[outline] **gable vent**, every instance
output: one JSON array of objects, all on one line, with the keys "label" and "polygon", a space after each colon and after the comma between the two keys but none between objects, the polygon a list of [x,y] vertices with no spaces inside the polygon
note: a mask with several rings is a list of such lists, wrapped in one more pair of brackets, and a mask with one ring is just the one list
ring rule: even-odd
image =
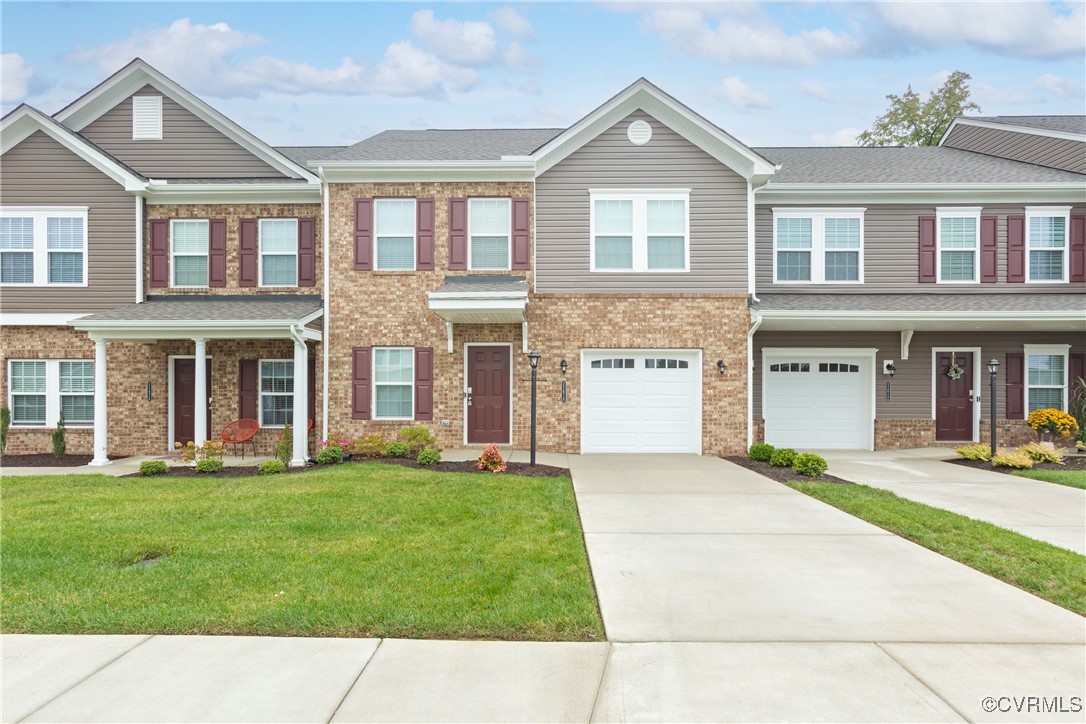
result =
[{"label": "gable vent", "polygon": [[630,142],[636,145],[644,145],[652,138],[652,128],[647,122],[640,120],[635,120],[628,126],[627,135]]},{"label": "gable vent", "polygon": [[133,96],[132,101],[133,114],[132,119],[133,140],[162,140],[162,96]]}]

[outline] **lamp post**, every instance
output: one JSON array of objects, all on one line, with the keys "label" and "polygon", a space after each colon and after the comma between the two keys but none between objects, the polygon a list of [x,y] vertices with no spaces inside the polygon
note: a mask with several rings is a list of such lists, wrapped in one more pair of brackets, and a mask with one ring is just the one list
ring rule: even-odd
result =
[{"label": "lamp post", "polygon": [[997,442],[996,423],[996,380],[1000,362],[994,357],[989,360],[987,367],[990,377],[990,450],[993,457],[996,455]]},{"label": "lamp post", "polygon": [[530,466],[536,466],[536,426],[537,404],[537,369],[541,354],[536,350],[532,350],[528,355],[531,371],[531,410],[530,433]]}]

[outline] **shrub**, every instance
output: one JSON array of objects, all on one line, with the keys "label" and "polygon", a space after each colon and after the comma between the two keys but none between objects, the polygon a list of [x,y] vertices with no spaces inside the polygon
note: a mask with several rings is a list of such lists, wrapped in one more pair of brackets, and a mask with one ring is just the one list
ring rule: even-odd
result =
[{"label": "shrub", "polygon": [[212,457],[204,457],[196,462],[195,467],[196,471],[200,473],[216,473],[222,471],[225,463],[221,459]]},{"label": "shrub", "polygon": [[[1086,441],[1086,380],[1081,376],[1077,376],[1072,385],[1070,396],[1069,412],[1075,417],[1079,430],[1079,442]],[[0,451],[2,451],[2,443],[0,443]]]},{"label": "shrub", "polygon": [[810,453],[804,453],[796,456],[791,468],[796,472],[809,477],[818,477],[825,473],[829,465],[824,458],[816,454]]},{"label": "shrub", "polygon": [[481,471],[489,471],[495,473],[506,472],[507,465],[500,453],[499,447],[493,443],[484,447],[483,451],[477,463],[477,469]]},{"label": "shrub", "polygon": [[267,475],[280,474],[285,472],[287,465],[280,460],[276,459],[262,462],[258,467],[258,475]]},{"label": "shrub", "polygon": [[1030,412],[1027,418],[1027,424],[1033,429],[1039,432],[1048,432],[1061,437],[1067,437],[1078,433],[1079,429],[1078,423],[1072,415],[1055,408],[1044,408]]},{"label": "shrub", "polygon": [[350,445],[350,450],[353,455],[364,458],[377,458],[385,456],[388,443],[382,434],[376,433],[357,439]]},{"label": "shrub", "polygon": [[142,476],[154,476],[166,474],[168,468],[166,462],[162,460],[147,460],[140,463],[139,471]]},{"label": "shrub", "polygon": [[186,463],[198,462],[205,459],[214,458],[221,458],[224,453],[225,448],[224,444],[218,441],[207,440],[201,446],[196,446],[192,440],[183,445],[179,442],[175,442],[174,446],[177,453],[176,458],[183,462]]},{"label": "shrub", "polygon": [[52,434],[52,442],[53,454],[58,458],[62,458],[66,452],[65,428],[63,412],[59,416],[57,424]]},{"label": "shrub", "polygon": [[1028,469],[1033,467],[1033,461],[1027,454],[1017,451],[1000,450],[992,459],[992,465],[1000,467],[1007,467],[1019,469]]},{"label": "shrub", "polygon": [[750,460],[764,461],[769,462],[775,449],[772,445],[765,443],[758,443],[750,446],[748,455]]},{"label": "shrub", "polygon": [[11,419],[11,414],[10,409],[6,406],[0,406],[0,456],[2,456],[6,448],[7,437]]},{"label": "shrub", "polygon": [[434,446],[436,441],[432,434],[423,426],[411,426],[402,428],[398,434],[398,440],[407,444],[411,455],[417,455],[421,450]]},{"label": "shrub", "polygon": [[293,438],[292,429],[289,423],[284,423],[284,428],[276,444],[275,452],[276,458],[285,465],[289,463],[293,452]]},{"label": "shrub", "polygon": [[386,452],[387,456],[397,458],[406,458],[410,456],[410,446],[405,442],[399,441],[395,441],[388,444],[386,448]]},{"label": "shrub", "polygon": [[983,444],[968,444],[956,448],[956,453],[960,456],[967,460],[980,461],[987,461],[991,459],[991,449],[989,445]]},{"label": "shrub", "polygon": [[427,466],[435,464],[441,461],[441,454],[439,450],[432,448],[425,448],[420,450],[417,457],[417,463],[423,466]]},{"label": "shrub", "polygon": [[323,465],[332,465],[341,463],[343,460],[343,453],[342,448],[334,445],[329,445],[320,450],[316,457],[317,463]]},{"label": "shrub", "polygon": [[1017,452],[1027,455],[1033,462],[1064,464],[1064,458],[1062,454],[1057,451],[1039,443],[1030,443],[1019,448]]},{"label": "shrub", "polygon": [[781,467],[791,467],[795,460],[797,453],[794,449],[786,448],[781,448],[774,451],[771,456],[769,461],[772,466]]},{"label": "shrub", "polygon": [[329,446],[338,447],[342,452],[348,450],[352,444],[351,438],[343,432],[333,432],[328,439],[320,441],[319,446],[322,449]]}]

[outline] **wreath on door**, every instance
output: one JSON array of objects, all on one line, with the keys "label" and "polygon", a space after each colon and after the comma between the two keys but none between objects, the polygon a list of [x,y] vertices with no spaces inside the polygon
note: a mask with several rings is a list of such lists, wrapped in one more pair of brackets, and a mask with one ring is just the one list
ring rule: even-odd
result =
[{"label": "wreath on door", "polygon": [[964,371],[961,367],[957,365],[954,353],[952,353],[951,361],[946,373],[947,377],[953,380],[958,380],[964,375]]}]

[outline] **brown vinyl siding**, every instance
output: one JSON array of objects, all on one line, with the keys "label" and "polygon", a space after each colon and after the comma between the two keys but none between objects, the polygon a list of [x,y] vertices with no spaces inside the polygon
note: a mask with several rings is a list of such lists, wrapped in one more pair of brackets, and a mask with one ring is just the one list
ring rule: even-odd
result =
[{"label": "brown vinyl siding", "polygon": [[153,178],[285,178],[283,174],[254,155],[149,84],[132,95],[161,95],[163,99],[163,140],[132,140],[132,102],[131,96],[79,131],[84,136],[141,174]]},{"label": "brown vinyl siding", "polygon": [[[1025,205],[988,205],[962,202],[944,204],[945,208],[981,206],[981,216],[997,216],[997,283],[964,284],[919,283],[918,219],[922,216],[935,216],[936,206],[854,204],[865,209],[863,235],[863,284],[847,283],[812,284],[795,283],[777,284],[773,282],[773,208],[794,208],[785,204],[759,205],[756,210],[756,288],[758,293],[823,294],[890,293],[944,293],[964,290],[973,293],[1066,293],[1082,289],[1080,284],[1007,283],[1007,215],[1023,215]],[[1072,206],[1071,215],[1086,213],[1086,206]],[[833,206],[796,205],[793,207],[829,209]],[[1029,204],[1039,206],[1060,204]]]},{"label": "brown vinyl siding", "polygon": [[27,313],[96,312],[135,301],[136,267],[135,228],[135,200],[121,185],[39,130],[3,155],[0,179],[0,197],[4,206],[88,206],[88,266],[87,287],[0,287],[0,310],[5,313]]},{"label": "brown vinyl siding", "polygon": [[[746,292],[746,210],[747,184],[743,178],[663,124],[642,111],[632,113],[541,175],[536,181],[536,289],[541,292]],[[662,189],[669,188],[690,188],[690,271],[669,273],[594,273],[590,271],[590,212],[589,189]],[[625,133],[633,120],[643,120],[652,126],[652,139],[642,147],[631,144]]]},{"label": "brown vinyl siding", "polygon": [[941,145],[1080,173],[1086,173],[1086,142],[1051,137],[1014,131],[958,124]]}]

